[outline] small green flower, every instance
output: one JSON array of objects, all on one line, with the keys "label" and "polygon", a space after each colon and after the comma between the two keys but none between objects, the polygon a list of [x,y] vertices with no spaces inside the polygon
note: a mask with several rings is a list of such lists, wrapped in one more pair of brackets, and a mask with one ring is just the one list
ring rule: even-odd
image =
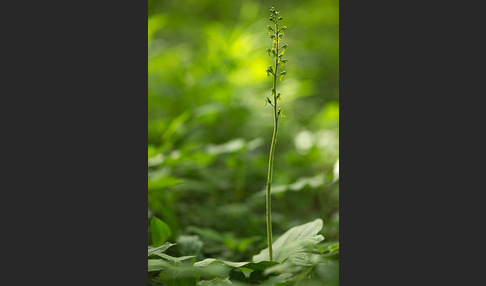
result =
[{"label": "small green flower", "polygon": [[269,66],[268,67],[266,71],[267,72],[267,76],[271,75],[270,74],[274,75],[274,73],[271,65]]}]

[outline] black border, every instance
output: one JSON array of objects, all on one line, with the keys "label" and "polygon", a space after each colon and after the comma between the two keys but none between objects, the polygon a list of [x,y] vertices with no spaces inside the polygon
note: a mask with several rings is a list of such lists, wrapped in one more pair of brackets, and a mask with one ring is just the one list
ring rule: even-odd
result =
[{"label": "black border", "polygon": [[5,171],[2,177],[2,219],[4,223],[2,244],[9,253],[4,259],[8,267],[2,272],[7,280],[3,285],[13,284],[91,285],[148,285],[145,251],[147,240],[147,179],[146,175],[147,133],[147,1],[89,2],[22,2],[2,6],[3,46],[2,69],[4,73],[1,105],[3,140],[2,164]]},{"label": "black border", "polygon": [[431,1],[401,2],[379,1],[340,1],[340,282],[342,286],[364,284],[381,285],[472,285],[483,279],[474,258],[482,252],[484,235],[479,235],[478,225],[485,225],[478,213],[482,206],[483,173],[484,149],[484,114],[482,100],[484,92],[481,68],[484,56],[484,43],[479,43],[481,9],[468,4],[459,6]]}]

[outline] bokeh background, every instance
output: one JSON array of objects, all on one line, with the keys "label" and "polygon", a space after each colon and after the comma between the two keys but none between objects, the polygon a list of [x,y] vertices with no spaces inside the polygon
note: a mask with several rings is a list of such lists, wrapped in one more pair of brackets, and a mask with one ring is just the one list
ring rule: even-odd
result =
[{"label": "bokeh background", "polygon": [[319,218],[324,220],[323,234],[327,241],[339,241],[339,174],[336,167],[339,156],[339,0],[262,1],[242,0],[148,0],[148,218],[157,217],[169,226],[171,234],[168,240],[174,242],[186,238],[197,238],[201,245],[201,256],[237,261],[247,261],[266,246],[265,192],[268,158],[273,127],[273,112],[271,106],[264,107],[265,98],[270,95],[272,80],[267,77],[265,70],[272,62],[265,50],[272,43],[267,34],[269,9],[273,6],[282,13],[282,24],[288,27],[282,42],[289,44],[285,55],[289,63],[284,67],[288,75],[278,84],[283,98],[279,104],[287,118],[281,118],[275,158],[272,207],[274,239],[291,227]]}]

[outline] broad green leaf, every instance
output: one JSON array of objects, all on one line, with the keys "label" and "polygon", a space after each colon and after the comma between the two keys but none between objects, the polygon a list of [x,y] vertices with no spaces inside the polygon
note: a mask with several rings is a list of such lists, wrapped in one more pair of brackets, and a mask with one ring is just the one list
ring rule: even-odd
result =
[{"label": "broad green leaf", "polygon": [[214,262],[221,262],[226,265],[231,267],[236,268],[244,266],[250,263],[251,262],[236,262],[224,261],[212,258],[207,258],[207,259],[195,263],[194,266],[197,267],[205,267]]},{"label": "broad green leaf", "polygon": [[163,260],[159,259],[149,259],[148,262],[148,272],[155,271],[159,271],[167,268],[171,265],[167,262]]},{"label": "broad green leaf", "polygon": [[194,258],[194,256],[186,256],[176,257],[170,256],[164,253],[157,253],[155,255],[160,257],[164,259],[173,263],[179,263],[185,260],[192,258]]},{"label": "broad green leaf", "polygon": [[[317,219],[313,221],[290,229],[277,239],[273,244],[273,259],[278,262],[282,262],[290,256],[303,252],[309,247],[317,245],[320,241],[324,240],[324,236],[316,234],[323,228],[323,223],[322,219]],[[267,247],[258,254],[253,257],[253,262],[257,262],[269,260],[269,251]]]},{"label": "broad green leaf", "polygon": [[246,267],[250,268],[254,270],[266,270],[266,269],[279,264],[279,262],[273,261],[273,262],[262,260],[264,261],[254,262],[251,263]]},{"label": "broad green leaf", "polygon": [[152,243],[154,247],[160,246],[160,245],[164,244],[167,240],[172,234],[172,233],[168,225],[156,217],[152,217],[150,224],[151,231],[152,237]]},{"label": "broad green leaf", "polygon": [[279,283],[287,282],[287,281],[291,280],[292,274],[290,273],[284,273],[277,276],[270,277],[268,280],[266,280],[259,284],[261,286],[271,286],[280,285]]},{"label": "broad green leaf", "polygon": [[158,253],[163,252],[169,248],[170,247],[177,244],[173,244],[171,243],[167,242],[161,246],[155,248],[151,246],[148,246],[148,255],[150,255]]},{"label": "broad green leaf", "polygon": [[231,267],[237,268],[240,267],[244,266],[250,263],[248,262],[235,262],[225,261],[221,261],[225,264]]},{"label": "broad green leaf", "polygon": [[161,285],[174,286],[195,286],[199,278],[199,274],[194,267],[185,265],[179,266],[169,266],[163,269],[157,278],[165,284]]},{"label": "broad green leaf", "polygon": [[197,285],[233,285],[229,279],[230,278],[215,278],[215,279],[203,281],[199,281]]},{"label": "broad green leaf", "polygon": [[294,273],[299,271],[303,268],[302,267],[294,265],[293,266],[291,262],[286,261],[285,262],[281,264],[277,264],[264,270],[263,273],[264,275],[268,275],[274,273],[280,274],[285,273]]},{"label": "broad green leaf", "polygon": [[310,266],[318,264],[322,259],[322,255],[320,255],[304,252],[303,252],[288,256],[288,261],[294,265],[303,266]]},{"label": "broad green leaf", "polygon": [[225,264],[222,261],[216,260],[211,263],[204,263],[196,266],[196,262],[193,266],[192,264],[193,270],[193,272],[195,272],[206,278],[213,278],[217,277],[224,278],[229,277],[230,268]]}]

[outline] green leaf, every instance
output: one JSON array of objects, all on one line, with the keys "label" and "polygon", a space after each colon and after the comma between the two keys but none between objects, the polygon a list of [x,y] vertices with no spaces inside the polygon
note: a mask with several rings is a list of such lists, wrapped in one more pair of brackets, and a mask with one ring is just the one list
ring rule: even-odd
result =
[{"label": "green leaf", "polygon": [[164,252],[166,250],[170,247],[176,244],[174,244],[167,242],[161,246],[155,248],[151,246],[148,246],[148,255],[152,255],[157,253]]},{"label": "green leaf", "polygon": [[251,276],[250,275],[254,270],[249,268],[243,267],[242,267],[237,268],[243,273],[246,279],[247,279]]},{"label": "green leaf", "polygon": [[[322,219],[317,219],[313,221],[290,229],[276,240],[273,244],[273,260],[281,263],[284,261],[290,256],[305,252],[310,247],[317,245],[320,241],[324,240],[324,236],[316,234],[322,229],[323,225]],[[268,261],[269,259],[269,251],[267,247],[258,254],[253,257],[253,262]]]},{"label": "green leaf", "polygon": [[286,261],[285,262],[281,264],[277,264],[264,270],[263,273],[265,275],[269,275],[274,273],[278,274],[287,273],[294,273],[299,271],[303,268],[302,267],[294,265],[290,262]]},{"label": "green leaf", "polygon": [[159,273],[158,280],[165,283],[161,285],[174,286],[195,286],[199,279],[200,273],[195,268],[190,265],[179,265],[175,266],[171,265],[165,265],[159,270],[164,270]]},{"label": "green leaf", "polygon": [[174,264],[179,263],[185,260],[196,257],[194,256],[186,256],[176,257],[170,256],[164,253],[156,253],[158,254],[153,254],[173,263]]},{"label": "green leaf", "polygon": [[292,274],[290,273],[286,273],[275,276],[274,276],[264,281],[260,284],[258,285],[263,286],[271,286],[280,285],[279,283],[287,282],[287,281],[291,280]]},{"label": "green leaf", "polygon": [[294,265],[303,266],[309,266],[316,265],[320,262],[322,261],[322,256],[320,255],[310,253],[302,252],[289,256],[288,261]]},{"label": "green leaf", "polygon": [[255,270],[265,270],[271,267],[279,264],[278,262],[274,261],[271,262],[267,260],[268,261],[262,260],[264,261],[254,262],[250,263],[247,267],[252,269]]},{"label": "green leaf", "polygon": [[225,278],[229,276],[230,268],[225,264],[221,261],[216,259],[211,259],[211,261],[207,261],[205,260],[198,262],[194,263],[192,266],[195,272],[199,273],[201,276],[214,278],[215,277]]},{"label": "green leaf", "polygon": [[333,183],[339,180],[339,158],[334,165],[333,174],[333,181],[332,181]]},{"label": "green leaf", "polygon": [[227,278],[216,278],[211,280],[201,281],[197,284],[198,286],[201,285],[233,285],[229,279],[229,277]]},{"label": "green leaf", "polygon": [[157,271],[159,271],[167,268],[171,265],[167,262],[163,260],[159,259],[149,259],[148,262],[148,272]]},{"label": "green leaf", "polygon": [[224,261],[212,258],[207,258],[207,259],[195,263],[194,266],[197,267],[205,267],[214,262],[221,262],[226,265],[231,267],[236,268],[244,266],[250,263],[251,262],[236,262]]},{"label": "green leaf", "polygon": [[195,256],[197,261],[203,258],[202,251],[203,247],[203,243],[199,237],[200,236],[194,235],[181,235],[177,240],[179,254],[183,256]]},{"label": "green leaf", "polygon": [[319,245],[317,250],[322,253],[326,253],[327,252],[331,253],[335,251],[339,251],[339,241],[337,242],[332,242],[324,243]]},{"label": "green leaf", "polygon": [[152,237],[152,243],[154,247],[160,246],[160,245],[164,244],[167,240],[172,234],[172,233],[168,225],[156,217],[152,217],[150,224],[151,231]]}]

